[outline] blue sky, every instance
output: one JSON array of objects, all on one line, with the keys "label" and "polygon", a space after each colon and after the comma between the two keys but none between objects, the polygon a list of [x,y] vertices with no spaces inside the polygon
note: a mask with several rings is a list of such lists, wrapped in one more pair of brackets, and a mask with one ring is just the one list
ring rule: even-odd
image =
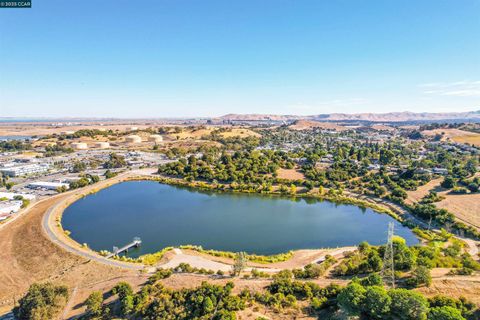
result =
[{"label": "blue sky", "polygon": [[32,0],[32,9],[0,9],[0,116],[78,116],[145,117],[216,116],[230,113],[315,114],[337,112],[353,113],[358,112],[422,111],[434,112],[480,110],[480,0],[311,0],[217,0],[147,0],[141,1],[107,0],[98,1]]}]

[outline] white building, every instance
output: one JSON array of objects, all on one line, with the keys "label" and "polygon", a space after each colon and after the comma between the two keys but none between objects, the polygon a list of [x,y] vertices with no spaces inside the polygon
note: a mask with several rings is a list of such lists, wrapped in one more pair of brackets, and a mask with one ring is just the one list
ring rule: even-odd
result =
[{"label": "white building", "polygon": [[40,189],[55,190],[61,187],[69,188],[69,184],[65,183],[57,182],[47,182],[39,181],[37,182],[33,182],[28,184],[28,187],[34,189]]},{"label": "white building", "polygon": [[0,202],[0,214],[9,214],[17,212],[20,210],[23,203],[22,201],[2,201],[4,202]]},{"label": "white building", "polygon": [[15,177],[37,173],[41,173],[49,171],[50,165],[45,163],[39,163],[41,164],[36,164],[16,165],[6,164],[6,165],[0,168],[0,172],[4,175],[8,176]]},{"label": "white building", "polygon": [[35,198],[35,195],[29,194],[25,194],[9,192],[0,192],[0,199],[5,198],[9,200],[13,200],[15,197],[20,196],[25,199],[32,200],[36,199]]}]

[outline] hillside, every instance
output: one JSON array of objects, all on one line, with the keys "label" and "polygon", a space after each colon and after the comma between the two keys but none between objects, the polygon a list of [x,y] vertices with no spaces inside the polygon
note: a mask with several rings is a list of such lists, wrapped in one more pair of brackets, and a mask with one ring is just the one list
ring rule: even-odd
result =
[{"label": "hillside", "polygon": [[275,121],[310,120],[325,121],[358,121],[381,122],[395,122],[418,121],[443,121],[447,120],[470,121],[480,121],[480,109],[479,111],[465,112],[437,113],[422,113],[406,112],[372,113],[359,113],[355,114],[339,113],[313,115],[307,116],[285,115],[259,114],[228,114],[220,117],[221,120],[240,121],[266,121],[264,120]]}]

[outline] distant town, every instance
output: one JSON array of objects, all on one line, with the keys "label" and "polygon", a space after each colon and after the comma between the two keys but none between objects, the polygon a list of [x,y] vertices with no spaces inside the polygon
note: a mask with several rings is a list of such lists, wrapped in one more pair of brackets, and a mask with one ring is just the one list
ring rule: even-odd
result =
[{"label": "distant town", "polygon": [[[377,121],[319,121],[311,118],[291,119],[278,117],[230,115],[216,119],[132,120],[4,121],[0,127],[0,244],[6,249],[2,272],[21,280],[0,282],[0,305],[8,309],[17,304],[6,291],[20,295],[35,289],[31,282],[53,279],[60,284],[47,290],[57,290],[60,300],[67,298],[73,302],[57,305],[70,317],[90,317],[96,312],[104,317],[154,316],[150,309],[124,310],[125,297],[102,299],[99,294],[124,290],[136,301],[140,299],[135,290],[149,290],[164,283],[176,290],[185,290],[192,282],[198,286],[194,290],[210,290],[211,284],[201,283],[206,279],[215,283],[217,290],[229,290],[229,280],[242,290],[242,294],[230,296],[240,304],[232,308],[223,303],[224,312],[251,312],[259,316],[258,309],[271,318],[335,313],[351,302],[345,296],[352,290],[368,290],[371,285],[388,288],[382,294],[386,300],[395,298],[400,287],[426,305],[418,319],[435,309],[434,305],[451,286],[465,286],[453,294],[456,305],[463,303],[463,319],[475,319],[479,286],[465,277],[476,279],[480,271],[479,255],[480,231],[480,125],[474,121]],[[175,224],[177,213],[183,223],[197,222],[185,229]],[[279,295],[279,290],[291,290],[301,290],[291,295]],[[359,277],[359,282],[350,282],[350,276]],[[253,245],[251,241],[259,237],[264,240]],[[362,314],[375,312],[365,306]],[[356,241],[368,237],[372,243]],[[93,298],[100,302],[94,311]],[[24,261],[20,268],[14,268],[18,261]],[[259,223],[268,216],[269,224]],[[135,230],[126,237],[125,230]]]}]

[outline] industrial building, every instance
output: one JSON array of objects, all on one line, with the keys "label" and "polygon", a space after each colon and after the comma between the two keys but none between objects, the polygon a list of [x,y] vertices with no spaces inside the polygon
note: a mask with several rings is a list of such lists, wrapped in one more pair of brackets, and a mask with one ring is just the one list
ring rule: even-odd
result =
[{"label": "industrial building", "polygon": [[3,175],[12,177],[16,177],[20,176],[33,174],[38,173],[43,173],[48,171],[50,167],[50,165],[45,163],[35,164],[37,163],[32,164],[18,165],[13,164],[9,163],[11,164],[6,164],[2,167],[0,167],[0,171]]},{"label": "industrial building", "polygon": [[56,190],[59,188],[64,187],[68,189],[70,184],[58,182],[47,182],[39,181],[37,182],[33,182],[28,184],[28,187],[34,189],[39,189]]},{"label": "industrial building", "polygon": [[22,201],[4,201],[0,202],[0,214],[9,214],[17,212],[20,210],[23,203]]}]

